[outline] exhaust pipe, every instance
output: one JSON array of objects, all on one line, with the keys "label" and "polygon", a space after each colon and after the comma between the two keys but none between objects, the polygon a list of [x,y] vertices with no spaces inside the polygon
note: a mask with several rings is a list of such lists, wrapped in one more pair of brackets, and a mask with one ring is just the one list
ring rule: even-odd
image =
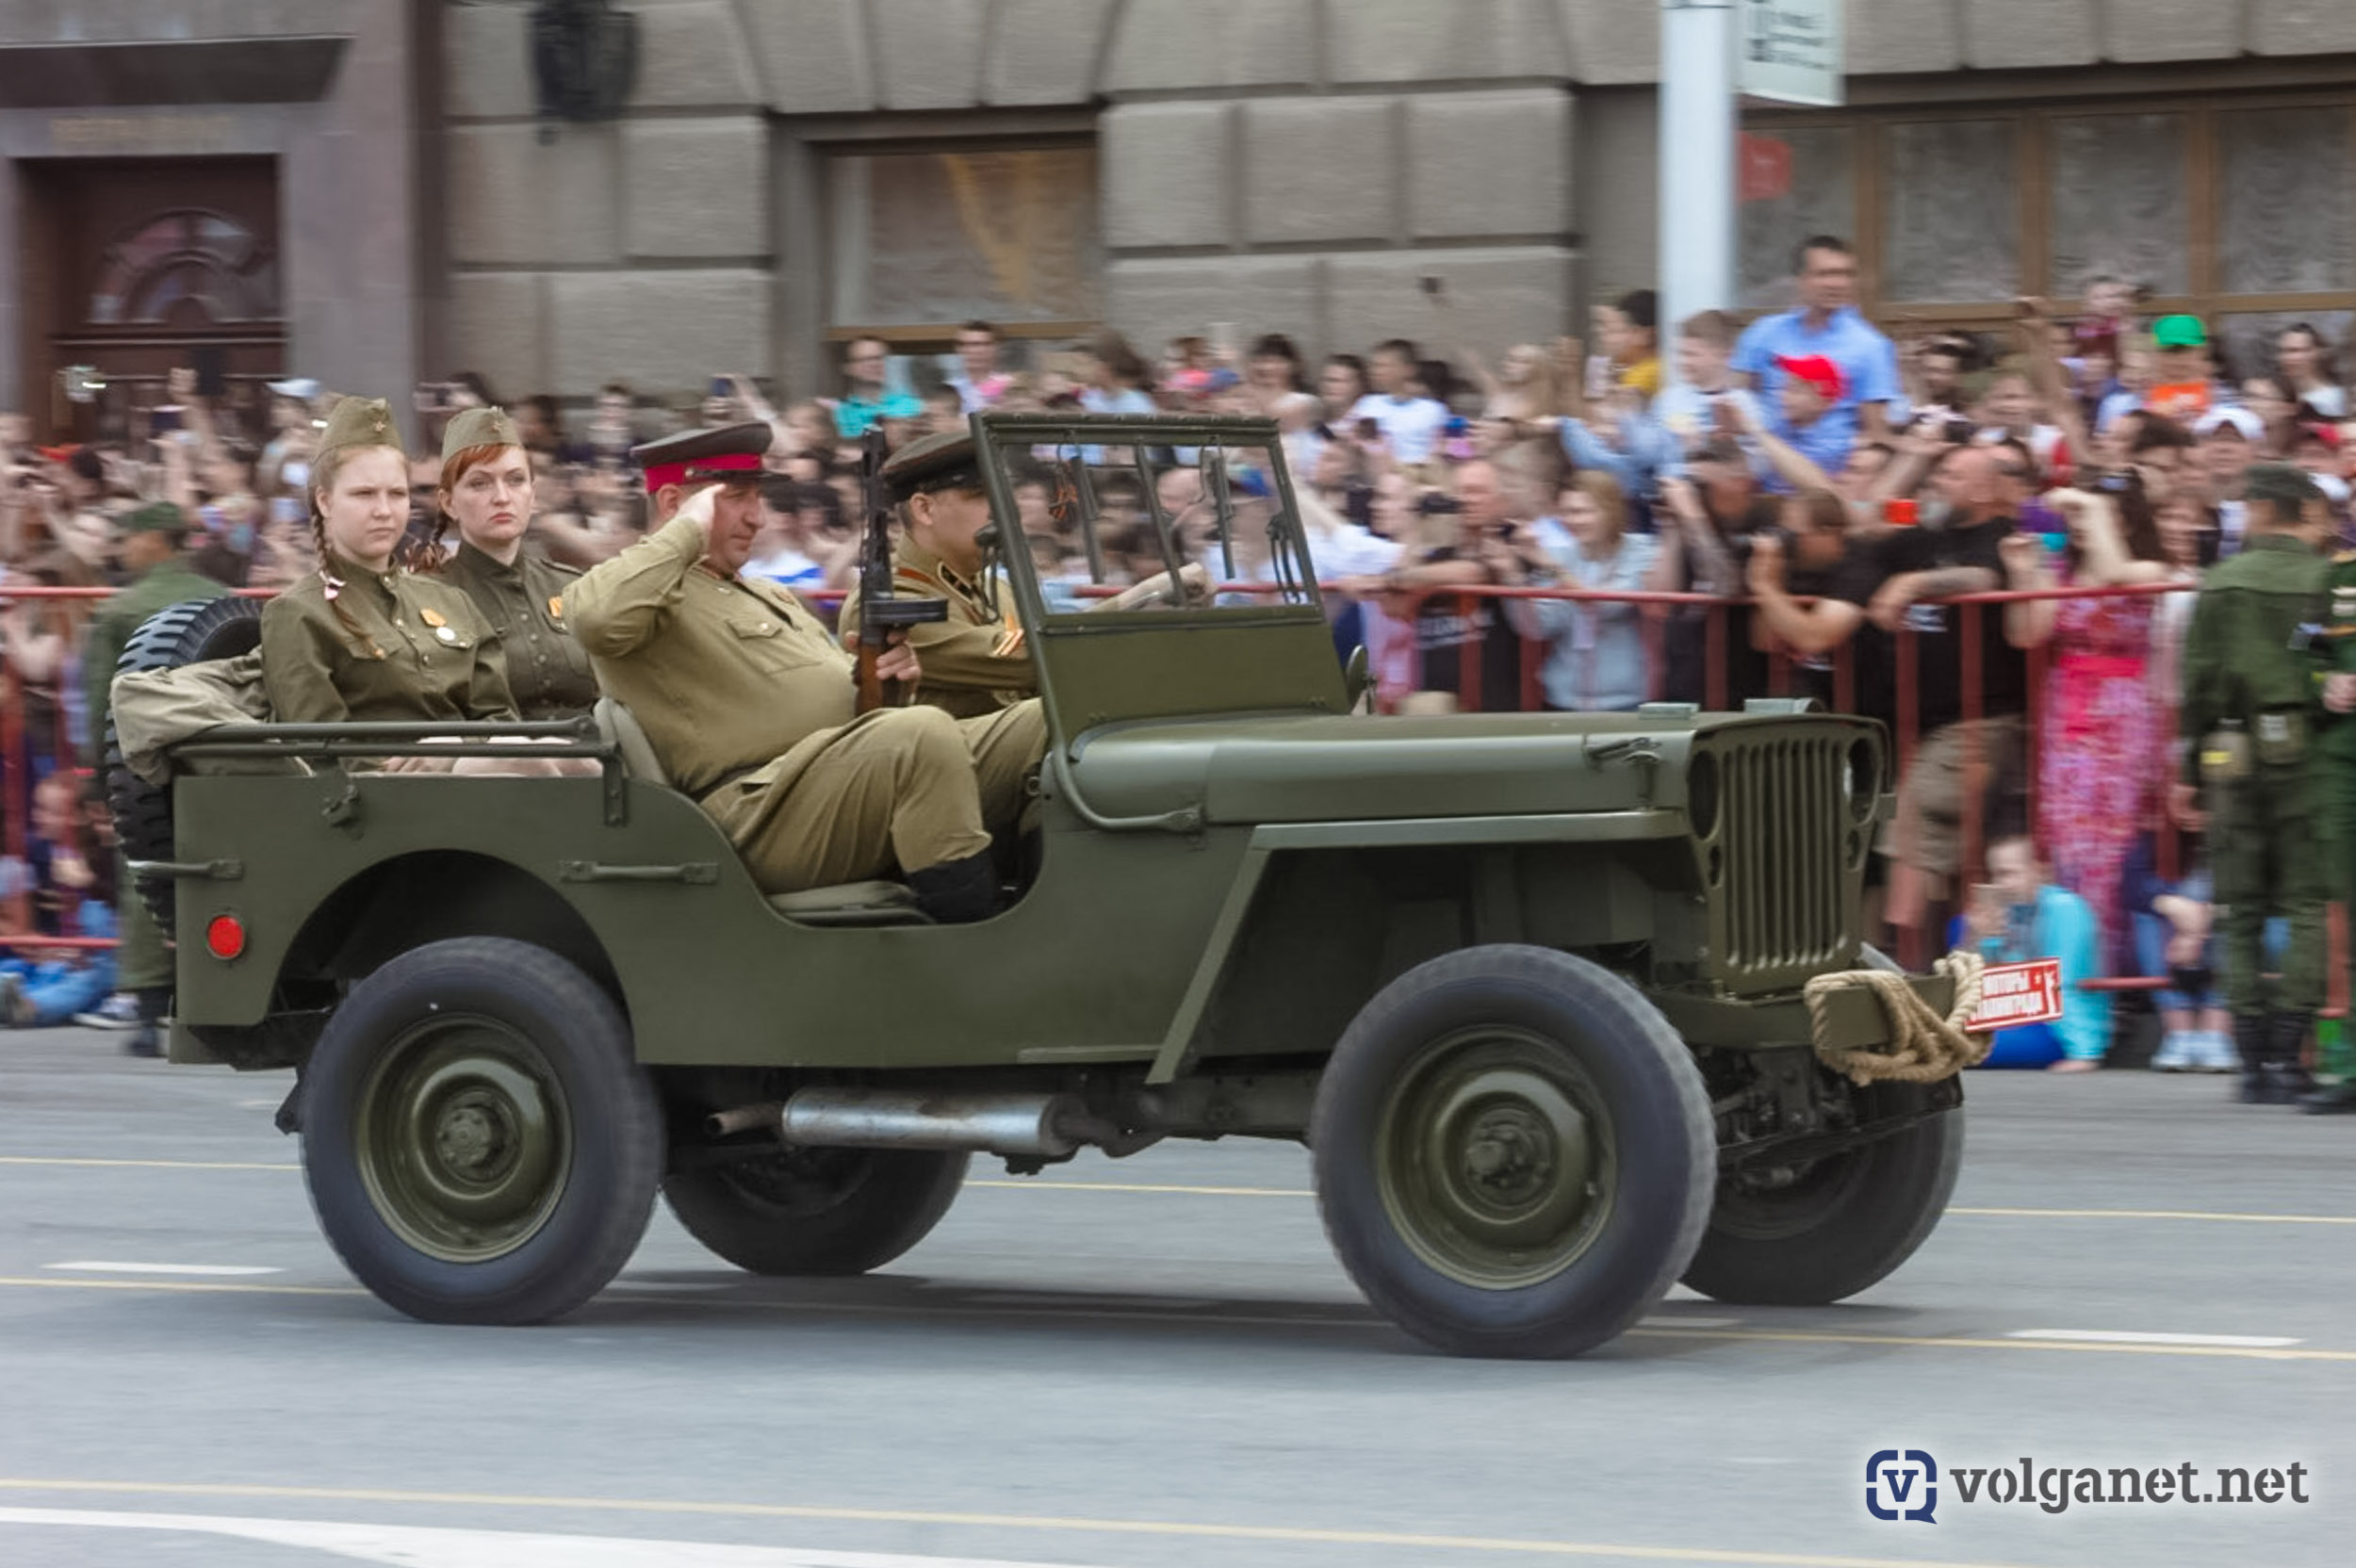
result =
[{"label": "exhaust pipe", "polygon": [[771,1126],[787,1144],[809,1147],[941,1150],[1060,1158],[1074,1153],[1082,1144],[1119,1140],[1120,1130],[1089,1113],[1077,1096],[1010,1093],[944,1094],[851,1086],[816,1086],[800,1090],[788,1101],[734,1107],[706,1118],[706,1131],[716,1136]]}]

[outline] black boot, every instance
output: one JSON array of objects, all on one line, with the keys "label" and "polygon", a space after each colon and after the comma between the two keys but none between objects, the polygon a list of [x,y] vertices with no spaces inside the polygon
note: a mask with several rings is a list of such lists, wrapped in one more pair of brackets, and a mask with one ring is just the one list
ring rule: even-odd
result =
[{"label": "black boot", "polygon": [[139,1024],[124,1044],[125,1053],[136,1057],[159,1058],[165,1054],[161,1035],[161,1024],[169,1015],[172,993],[169,988],[144,988],[136,992],[139,1004]]},{"label": "black boot", "polygon": [[906,878],[923,910],[938,923],[965,923],[985,920],[998,913],[1005,905],[992,854],[987,851],[957,860],[938,864],[908,873]]},{"label": "black boot", "polygon": [[2305,1113],[2317,1115],[2356,1114],[2356,1078],[2349,1078],[2332,1086],[2315,1088],[2300,1096],[2298,1102]]},{"label": "black boot", "polygon": [[2282,1012],[2272,1015],[2266,1068],[2267,1095],[2265,1103],[2291,1104],[2316,1086],[2302,1062],[2303,1053],[2312,1023],[2312,1014],[2305,1012]]},{"label": "black boot", "polygon": [[2263,1014],[2254,1016],[2236,1014],[2233,1018],[2234,1042],[2242,1067],[2236,1098],[2243,1103],[2266,1103],[2267,1078],[2265,1069],[2269,1044],[2269,1020]]}]

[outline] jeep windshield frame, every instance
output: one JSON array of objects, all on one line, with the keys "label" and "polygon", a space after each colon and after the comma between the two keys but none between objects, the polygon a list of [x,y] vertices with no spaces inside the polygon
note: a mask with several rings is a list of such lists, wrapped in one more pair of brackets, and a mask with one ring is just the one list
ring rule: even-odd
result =
[{"label": "jeep windshield frame", "polygon": [[[1055,733],[1067,738],[1121,720],[1235,712],[1345,711],[1349,706],[1343,671],[1317,583],[1314,563],[1274,421],[1260,417],[979,413],[969,416],[978,466],[1000,544],[997,552],[1022,624],[1032,642],[1041,697]],[[1271,577],[1186,605],[1157,600],[1141,609],[1093,608],[1050,599],[1022,526],[1015,488],[1041,471],[1078,514],[1078,542],[1089,580],[1081,596],[1117,590],[1095,523],[1101,514],[1097,491],[1114,474],[1138,488],[1153,558],[1203,565],[1213,579],[1224,580],[1246,526],[1265,526]],[[1213,531],[1202,555],[1185,559],[1154,484],[1174,470],[1201,471]],[[1266,525],[1244,523],[1223,466],[1215,480],[1203,455],[1227,451],[1259,453],[1268,489]],[[1125,450],[1128,458],[1090,465],[1086,453]]]}]

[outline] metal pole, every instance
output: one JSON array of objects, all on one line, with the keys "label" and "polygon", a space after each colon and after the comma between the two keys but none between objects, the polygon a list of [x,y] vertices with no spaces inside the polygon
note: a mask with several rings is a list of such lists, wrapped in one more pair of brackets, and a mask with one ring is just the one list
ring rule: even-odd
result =
[{"label": "metal pole", "polygon": [[[1676,323],[1699,311],[1735,306],[1737,101],[1734,84],[1734,0],[1661,0],[1661,73],[1660,93],[1659,219],[1660,335],[1664,345],[1674,340]],[[1662,354],[1664,379],[1674,376],[1674,354]]]}]

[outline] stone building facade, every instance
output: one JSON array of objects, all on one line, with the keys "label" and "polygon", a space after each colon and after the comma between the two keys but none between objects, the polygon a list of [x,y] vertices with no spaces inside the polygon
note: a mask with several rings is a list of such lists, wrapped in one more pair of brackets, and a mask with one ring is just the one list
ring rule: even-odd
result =
[{"label": "stone building facade", "polygon": [[[266,158],[275,170],[284,368],[369,391],[472,368],[511,396],[542,389],[580,402],[613,376],[649,391],[685,391],[721,368],[766,378],[791,395],[831,390],[840,339],[873,328],[908,350],[938,348],[963,317],[990,315],[1016,335],[1060,342],[1109,323],[1149,350],[1176,332],[1284,330],[1315,352],[1402,333],[1489,350],[1577,329],[1589,301],[1653,281],[1659,0],[615,0],[636,19],[637,74],[619,118],[587,125],[542,119],[526,0],[0,0],[0,86],[41,77],[48,96],[0,109],[0,326],[19,349],[0,369],[0,400],[35,404],[70,302],[8,259],[63,166],[100,180],[130,160]],[[1768,304],[1788,240],[1816,225],[1858,235],[1876,314],[1989,321],[2016,291],[2070,292],[2094,270],[2142,275],[2157,297],[2260,324],[2286,311],[2356,319],[2356,0],[1848,0],[1849,108],[1746,117],[1744,304]],[[1451,304],[1439,315],[1418,284],[1438,277]]]}]

